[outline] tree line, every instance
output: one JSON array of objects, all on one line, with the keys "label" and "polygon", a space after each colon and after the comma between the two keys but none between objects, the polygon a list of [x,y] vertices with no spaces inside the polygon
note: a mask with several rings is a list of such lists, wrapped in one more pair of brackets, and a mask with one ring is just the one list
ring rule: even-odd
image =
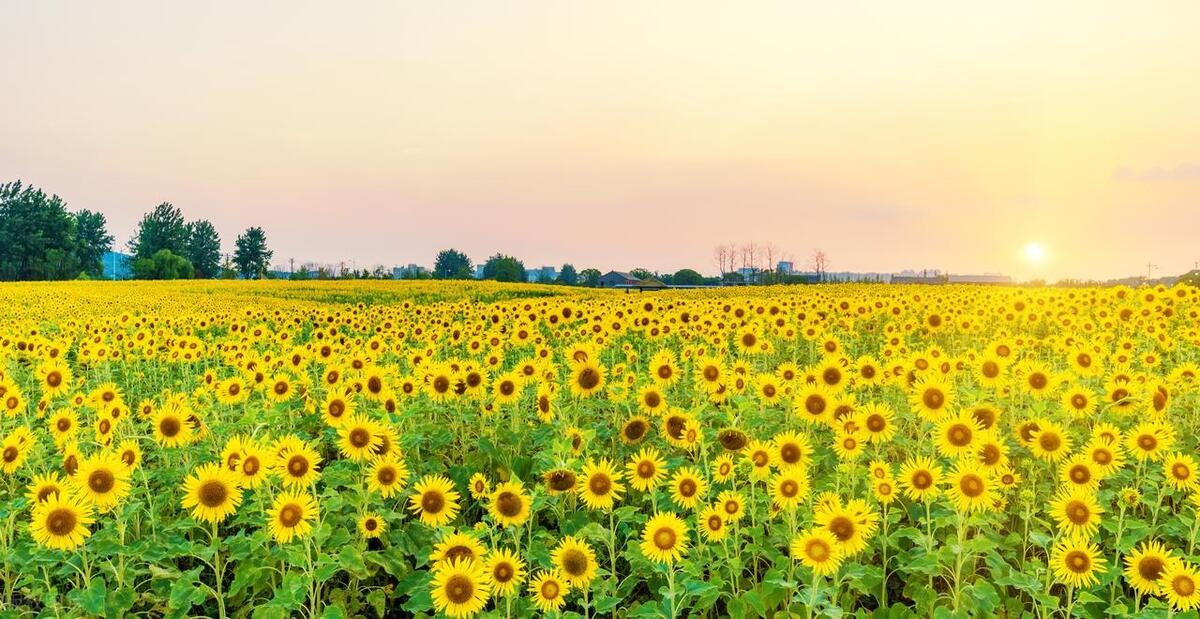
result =
[{"label": "tree line", "polygon": [[[104,214],[84,209],[72,212],[62,198],[18,181],[0,185],[0,281],[89,279],[101,277],[104,272],[103,255],[113,250],[114,237],[108,232]],[[132,257],[128,266],[133,277],[140,279],[259,278],[266,276],[273,253],[268,247],[265,232],[259,227],[250,227],[236,238],[234,254],[222,257],[220,237],[212,223],[206,220],[187,221],[180,209],[164,201],[142,217],[127,247]]]}]

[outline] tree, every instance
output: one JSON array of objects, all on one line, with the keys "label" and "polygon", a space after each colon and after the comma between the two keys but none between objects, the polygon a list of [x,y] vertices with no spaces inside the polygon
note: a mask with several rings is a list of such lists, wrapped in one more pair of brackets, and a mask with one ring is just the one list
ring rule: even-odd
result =
[{"label": "tree", "polygon": [[503,282],[526,282],[525,268],[522,262],[512,257],[497,253],[486,261],[483,270],[483,278]]},{"label": "tree", "polygon": [[143,216],[133,237],[129,242],[129,247],[135,260],[152,258],[159,250],[166,249],[178,256],[187,255],[188,237],[188,230],[181,210],[164,201],[152,211]]},{"label": "tree", "polygon": [[76,277],[79,273],[74,241],[76,220],[66,209],[65,203],[57,196],[47,196],[42,190],[16,182],[0,185],[0,279],[13,280],[63,279]]},{"label": "tree", "polygon": [[235,252],[233,260],[239,274],[246,279],[256,279],[264,277],[267,273],[268,267],[273,254],[268,248],[265,234],[261,227],[251,227],[238,237],[235,244]]},{"label": "tree", "polygon": [[81,270],[90,277],[100,277],[103,273],[103,258],[105,253],[111,250],[114,238],[106,231],[106,217],[101,213],[88,210],[80,210],[74,214],[75,224],[75,235],[74,242],[75,258]]},{"label": "tree", "polygon": [[132,270],[135,278],[139,279],[160,280],[189,279],[193,277],[194,270],[190,262],[185,258],[175,254],[167,249],[161,249],[152,256],[148,258],[135,259],[132,264]]},{"label": "tree", "polygon": [[436,256],[433,274],[434,279],[468,279],[473,277],[473,266],[470,259],[463,253],[453,249],[445,249]]},{"label": "tree", "polygon": [[672,284],[677,285],[701,285],[705,283],[705,278],[695,270],[685,268],[678,271],[672,276]]},{"label": "tree", "polygon": [[579,276],[574,266],[568,263],[562,265],[557,279],[557,283],[569,286],[578,286]]},{"label": "tree", "polygon": [[824,275],[828,268],[829,264],[827,255],[822,250],[818,249],[814,251],[811,260],[811,266],[813,270],[817,275],[819,281],[824,281]]},{"label": "tree", "polygon": [[187,224],[187,243],[185,257],[193,264],[196,278],[202,278],[209,279],[217,277],[220,273],[221,252],[220,247],[220,238],[214,226],[208,220],[200,220]]},{"label": "tree", "polygon": [[594,268],[588,268],[580,272],[579,279],[581,285],[587,287],[599,287],[600,283],[601,274],[599,270]]},{"label": "tree", "polygon": [[639,268],[630,269],[629,274],[632,276],[640,280],[648,279],[654,277],[654,274],[650,271],[644,268]]}]

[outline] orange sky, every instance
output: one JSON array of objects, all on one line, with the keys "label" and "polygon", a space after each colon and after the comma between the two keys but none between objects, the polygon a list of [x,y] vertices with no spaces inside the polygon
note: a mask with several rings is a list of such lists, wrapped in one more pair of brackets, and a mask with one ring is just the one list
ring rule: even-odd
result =
[{"label": "orange sky", "polygon": [[[262,224],[280,260],[428,265],[438,249],[454,245],[479,260],[496,251],[516,254],[529,266],[572,262],[578,267],[716,270],[711,247],[725,241],[771,242],[805,262],[815,247],[824,248],[835,270],[885,271],[929,267],[961,272],[1001,271],[1020,277],[1111,277],[1142,273],[1154,262],[1163,274],[1182,272],[1200,258],[1200,2],[1015,3],[981,8],[976,2],[884,3],[868,9],[799,3],[657,2],[303,3],[297,2],[83,3],[8,2],[0,26],[0,71],[7,83],[0,114],[0,179],[20,178],[63,196],[73,207],[103,210],[122,245],[141,214],[164,199],[215,223],[230,251],[239,229]],[[1030,241],[1046,247],[1046,263],[1031,265],[1021,254]]]}]

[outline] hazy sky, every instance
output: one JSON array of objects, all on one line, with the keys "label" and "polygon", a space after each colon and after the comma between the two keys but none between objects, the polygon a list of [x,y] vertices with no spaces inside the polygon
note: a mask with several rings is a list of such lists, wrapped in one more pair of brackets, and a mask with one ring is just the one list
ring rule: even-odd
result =
[{"label": "hazy sky", "polygon": [[[1200,2],[861,3],[743,2],[64,2],[7,0],[0,14],[0,180],[22,179],[62,196],[72,207],[102,210],[122,246],[142,213],[164,200],[216,225],[229,252],[237,232],[252,224],[265,227],[278,260],[429,265],[436,250],[454,245],[478,260],[499,250],[539,264],[714,271],[713,245],[729,241],[771,242],[803,261],[820,246],[836,270],[946,269],[955,272],[1001,271],[1021,277],[1116,276],[1144,273],[1149,262],[1172,274],[1191,268],[1200,252]],[[1038,267],[1021,256],[1030,241],[1044,245],[1048,260]]]}]

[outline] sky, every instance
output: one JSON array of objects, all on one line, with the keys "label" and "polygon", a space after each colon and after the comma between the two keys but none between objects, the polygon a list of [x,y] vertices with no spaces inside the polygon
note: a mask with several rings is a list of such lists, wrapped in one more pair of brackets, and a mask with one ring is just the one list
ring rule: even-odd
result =
[{"label": "sky", "polygon": [[1200,262],[1200,2],[847,3],[658,1],[654,2],[74,2],[7,0],[0,23],[0,182],[18,178],[63,197],[71,208],[101,210],[122,247],[142,214],[165,200],[217,226],[227,252],[246,226],[264,226],[278,263],[426,264],[441,248],[457,247],[478,261],[498,251],[517,256],[528,266],[571,264],[581,268],[717,271],[712,249],[721,242],[772,244],[802,267],[819,248],[835,271],[888,271],[928,268],[960,273],[1003,272],[1021,279],[1176,274]]}]

